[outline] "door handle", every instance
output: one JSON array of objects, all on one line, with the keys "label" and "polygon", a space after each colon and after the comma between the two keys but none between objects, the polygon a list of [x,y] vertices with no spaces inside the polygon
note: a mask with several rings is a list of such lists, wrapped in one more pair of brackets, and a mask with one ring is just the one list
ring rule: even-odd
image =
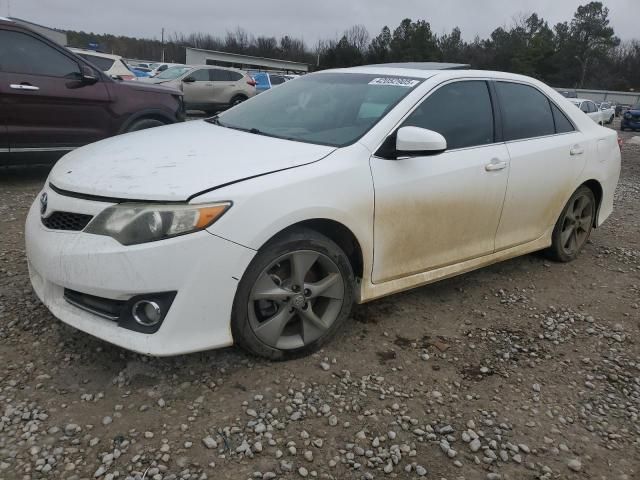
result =
[{"label": "door handle", "polygon": [[574,156],[575,155],[580,155],[584,153],[584,148],[583,148],[579,145],[574,145],[570,150],[570,155]]},{"label": "door handle", "polygon": [[507,167],[507,162],[505,161],[501,161],[497,159],[493,159],[491,162],[485,165],[485,170],[488,171],[498,171],[503,169]]},{"label": "door handle", "polygon": [[12,89],[22,90],[33,91],[38,91],[39,87],[31,85],[25,84],[11,84],[10,87]]}]

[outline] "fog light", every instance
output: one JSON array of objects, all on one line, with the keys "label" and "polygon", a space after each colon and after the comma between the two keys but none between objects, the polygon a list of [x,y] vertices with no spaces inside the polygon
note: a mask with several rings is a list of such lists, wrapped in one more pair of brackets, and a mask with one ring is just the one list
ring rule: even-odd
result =
[{"label": "fog light", "polygon": [[155,325],[162,319],[162,311],[157,302],[146,300],[140,300],[133,305],[132,310],[132,315],[137,323],[148,328]]}]

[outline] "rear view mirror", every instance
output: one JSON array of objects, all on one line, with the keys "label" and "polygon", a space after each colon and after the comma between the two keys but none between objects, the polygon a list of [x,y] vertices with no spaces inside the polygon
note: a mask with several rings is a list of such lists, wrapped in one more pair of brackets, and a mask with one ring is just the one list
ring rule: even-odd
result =
[{"label": "rear view mirror", "polygon": [[447,147],[446,139],[439,133],[431,130],[418,127],[410,126],[399,128],[396,135],[396,152],[398,156],[417,156],[432,155],[444,152]]},{"label": "rear view mirror", "polygon": [[195,78],[190,76],[187,77],[182,80],[182,81],[186,83],[191,83],[195,82]]}]

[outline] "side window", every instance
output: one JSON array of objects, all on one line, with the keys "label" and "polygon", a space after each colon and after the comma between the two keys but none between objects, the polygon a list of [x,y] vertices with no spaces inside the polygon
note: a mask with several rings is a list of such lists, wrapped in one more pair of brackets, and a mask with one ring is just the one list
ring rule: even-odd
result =
[{"label": "side window", "polygon": [[78,78],[80,74],[79,66],[74,60],[38,39],[24,33],[7,30],[0,30],[0,71],[5,72],[29,74],[65,78]]},{"label": "side window", "polygon": [[461,81],[448,84],[440,88],[423,101],[411,114],[402,126],[414,126],[433,130],[443,135],[447,142],[447,149],[461,148],[494,143],[494,127],[492,106],[487,84],[483,81]]},{"label": "side window", "polygon": [[588,103],[590,102],[584,102],[580,105],[580,109],[585,113],[589,113],[589,107]]},{"label": "side window", "polygon": [[96,56],[88,54],[78,54],[82,57],[97,67],[101,70],[105,72],[109,70],[114,64],[114,60],[108,58]]},{"label": "side window", "polygon": [[229,71],[225,70],[217,69],[210,69],[209,72],[209,79],[212,81],[230,81],[230,78]]},{"label": "side window", "polygon": [[243,75],[238,72],[236,72],[230,71],[229,73],[230,81],[234,81],[235,82],[241,80],[243,77]]},{"label": "side window", "polygon": [[589,107],[589,112],[591,113],[596,112],[599,110],[593,102],[587,102]]},{"label": "side window", "polygon": [[193,72],[189,75],[188,76],[192,78],[196,81],[209,81],[209,75],[208,70],[204,69],[200,69]]},{"label": "side window", "polygon": [[556,105],[551,104],[556,133],[566,133],[571,132],[575,130],[573,126],[566,116]]},{"label": "side window", "polygon": [[285,82],[285,78],[281,76],[277,75],[270,75],[271,84],[274,85],[279,85],[284,83]]},{"label": "side window", "polygon": [[521,84],[506,82],[496,82],[496,87],[503,119],[503,128],[505,141],[537,137],[554,134],[555,128],[550,103],[546,96],[533,87]]}]

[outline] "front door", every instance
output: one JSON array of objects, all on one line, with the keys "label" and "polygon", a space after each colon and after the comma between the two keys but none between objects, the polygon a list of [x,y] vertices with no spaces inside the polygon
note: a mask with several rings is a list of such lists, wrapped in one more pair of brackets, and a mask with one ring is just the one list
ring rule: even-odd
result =
[{"label": "front door", "polygon": [[2,81],[1,90],[7,117],[7,127],[10,140],[10,148],[13,153],[69,149],[101,139],[111,134],[112,119],[109,110],[109,95],[106,86],[100,81],[92,85],[83,85],[78,81],[81,77],[80,65],[75,58],[34,35],[12,30],[0,30],[0,65]]},{"label": "front door", "polygon": [[436,155],[390,160],[373,155],[371,163],[375,192],[374,249],[373,283],[378,283],[452,264],[493,253],[496,229],[499,223],[507,182],[509,167],[509,157],[505,144],[496,141],[492,104],[487,82],[483,80],[462,80],[445,84],[427,97],[408,117],[401,125],[422,127],[441,133],[447,141],[447,151]]},{"label": "front door", "polygon": [[213,103],[213,83],[210,81],[208,69],[203,68],[194,71],[183,80],[183,84],[184,100],[187,108],[207,110]]}]

